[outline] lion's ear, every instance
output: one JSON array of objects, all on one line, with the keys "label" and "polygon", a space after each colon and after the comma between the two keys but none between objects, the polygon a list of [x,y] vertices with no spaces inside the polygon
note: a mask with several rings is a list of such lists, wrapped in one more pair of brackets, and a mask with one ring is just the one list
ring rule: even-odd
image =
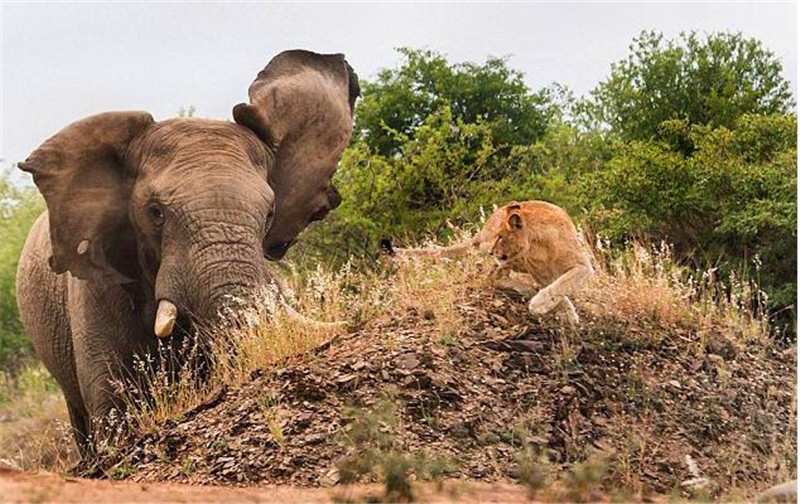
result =
[{"label": "lion's ear", "polygon": [[521,216],[518,212],[511,212],[508,217],[506,223],[509,229],[513,230],[517,230],[523,228],[523,220]]}]

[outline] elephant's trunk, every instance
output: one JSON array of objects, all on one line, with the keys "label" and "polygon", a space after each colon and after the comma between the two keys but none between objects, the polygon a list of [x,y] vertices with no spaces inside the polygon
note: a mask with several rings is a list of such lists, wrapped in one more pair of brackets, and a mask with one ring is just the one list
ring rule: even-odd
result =
[{"label": "elephant's trunk", "polygon": [[171,219],[167,219],[162,232],[160,261],[155,280],[155,302],[158,306],[152,323],[155,334],[163,337],[171,333],[171,329],[185,321],[207,326],[215,324],[228,307],[250,303],[254,293],[268,281],[268,273],[263,253],[263,242],[270,204],[271,191],[264,180],[262,188],[257,185],[242,187],[225,176],[226,166],[218,166],[216,177],[203,179],[202,184],[186,184],[173,198]]},{"label": "elephant's trunk", "polygon": [[228,308],[236,308],[248,305],[259,288],[263,287],[268,281],[266,261],[261,254],[260,244],[221,242],[199,245],[197,253],[190,253],[176,261],[172,260],[162,263],[156,282],[156,299],[158,303],[154,324],[154,333],[161,338],[170,335],[180,315],[204,324],[214,324]]},{"label": "elephant's trunk", "polygon": [[267,279],[266,262],[259,247],[255,244],[246,245],[242,244],[232,245],[227,243],[206,248],[206,252],[194,262],[190,276],[196,283],[194,306],[203,321],[213,321],[227,308],[234,308],[249,305],[257,290],[265,284]]}]

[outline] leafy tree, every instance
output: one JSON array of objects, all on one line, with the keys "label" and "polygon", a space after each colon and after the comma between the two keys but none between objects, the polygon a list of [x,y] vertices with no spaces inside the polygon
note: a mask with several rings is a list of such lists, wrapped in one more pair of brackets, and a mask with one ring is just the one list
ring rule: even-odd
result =
[{"label": "leafy tree", "polygon": [[16,185],[11,181],[7,172],[3,171],[0,175],[0,235],[2,239],[0,243],[0,364],[7,365],[11,359],[26,355],[30,350],[30,344],[24,333],[18,314],[15,292],[15,277],[20,254],[29,230],[34,221],[44,208],[44,203],[35,188]]},{"label": "leafy tree", "polygon": [[549,88],[533,94],[524,82],[522,73],[509,68],[504,58],[490,58],[482,65],[468,62],[455,64],[449,63],[444,56],[434,51],[402,48],[398,49],[405,59],[398,68],[381,70],[375,82],[364,82],[362,88],[363,99],[358,104],[356,118],[356,139],[363,139],[372,151],[385,156],[398,155],[403,138],[413,139],[416,129],[424,124],[425,120],[444,106],[449,106],[453,118],[464,123],[484,123],[490,125],[493,141],[498,144],[512,145],[532,143],[543,134],[550,118],[556,112]]},{"label": "leafy tree", "polygon": [[491,212],[494,206],[510,200],[544,199],[563,206],[579,219],[588,205],[579,181],[582,174],[602,170],[615,151],[616,142],[602,132],[585,132],[561,120],[554,120],[541,138],[531,145],[514,145],[510,149],[495,142],[491,126],[486,123],[466,123],[454,117],[449,106],[444,104],[418,127],[413,138],[395,132],[400,150],[397,155],[385,156],[374,152],[365,140],[358,139],[346,150],[336,176],[336,184],[342,194],[343,204],[319,226],[307,234],[295,250],[294,257],[310,254],[316,258],[345,260],[351,255],[370,258],[376,255],[378,238],[390,235],[404,242],[413,242],[431,236],[443,239],[451,232],[446,222],[475,227],[480,225],[481,216]]},{"label": "leafy tree", "polygon": [[[723,126],[731,130],[743,114],[774,114],[789,113],[794,106],[788,82],[782,76],[782,66],[779,59],[758,40],[745,38],[741,33],[714,33],[704,37],[698,36],[696,32],[684,33],[676,40],[665,39],[661,33],[644,31],[633,41],[628,58],[611,65],[611,76],[592,91],[594,117],[607,125],[626,140],[661,139],[661,124],[670,120],[684,120],[690,125]],[[693,146],[685,145],[682,149],[687,153]]]}]

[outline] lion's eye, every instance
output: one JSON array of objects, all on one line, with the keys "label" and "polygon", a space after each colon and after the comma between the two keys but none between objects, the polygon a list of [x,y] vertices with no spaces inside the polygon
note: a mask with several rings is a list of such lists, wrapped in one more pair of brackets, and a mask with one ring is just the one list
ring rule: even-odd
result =
[{"label": "lion's eye", "polygon": [[153,203],[149,205],[147,212],[149,217],[153,223],[157,226],[163,225],[165,218],[163,210],[161,206],[157,203]]}]

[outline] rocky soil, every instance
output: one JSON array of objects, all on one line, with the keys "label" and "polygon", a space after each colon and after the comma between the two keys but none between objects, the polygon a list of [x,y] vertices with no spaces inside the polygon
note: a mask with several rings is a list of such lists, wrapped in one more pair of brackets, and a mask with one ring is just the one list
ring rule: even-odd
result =
[{"label": "rocky soil", "polygon": [[457,308],[466,324],[459,332],[443,331],[431,313],[410,311],[401,316],[380,318],[317,351],[256,373],[241,388],[216,390],[205,403],[153,432],[135,434],[121,449],[122,457],[110,473],[140,482],[164,481],[203,484],[328,486],[339,482],[342,462],[357,449],[352,442],[353,425],[381,404],[393,404],[395,421],[379,419],[379,430],[389,436],[392,451],[447,460],[447,477],[492,482],[514,481],[525,454],[542,453],[541,463],[555,475],[594,455],[604,460],[607,482],[637,495],[704,492],[719,494],[734,488],[764,489],[788,474],[795,475],[795,351],[729,340],[719,333],[653,326],[648,321],[586,320],[577,331],[531,322],[523,303],[499,293],[473,292]]}]

